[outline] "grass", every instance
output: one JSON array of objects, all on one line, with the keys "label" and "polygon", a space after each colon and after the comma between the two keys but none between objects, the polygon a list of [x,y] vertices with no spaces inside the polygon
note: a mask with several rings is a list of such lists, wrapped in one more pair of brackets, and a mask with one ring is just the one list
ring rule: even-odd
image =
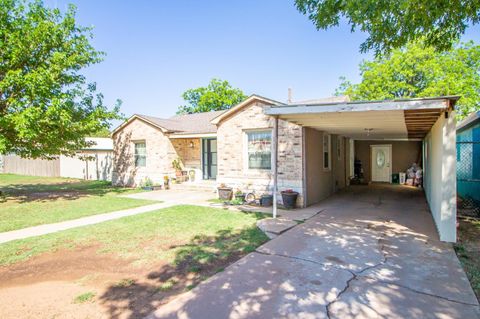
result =
[{"label": "grass", "polygon": [[128,287],[136,283],[134,279],[126,278],[121,280],[114,285],[114,287],[124,287],[122,288]]},{"label": "grass", "polygon": [[119,195],[133,193],[139,190],[114,187],[108,182],[102,181],[88,181],[75,179],[44,177],[25,176],[10,174],[0,174],[0,190],[2,194],[0,198],[0,232],[9,231],[43,224],[52,223],[119,210],[137,207],[153,203],[152,201],[120,197]]},{"label": "grass", "polygon": [[157,288],[158,291],[163,291],[163,292],[171,290],[175,285],[178,282],[174,281],[176,280],[170,279],[168,280],[159,286]]},{"label": "grass", "polygon": [[465,271],[475,293],[478,299],[480,300],[480,249],[479,251],[480,243],[480,220],[472,218],[463,218],[459,220],[460,225],[458,229],[458,241],[454,247],[458,257]]},{"label": "grass", "polygon": [[161,260],[170,263],[178,269],[198,270],[220,259],[225,259],[250,252],[268,239],[255,225],[257,220],[263,218],[262,214],[235,212],[213,208],[183,205],[163,209],[147,213],[127,217],[98,224],[77,228],[33,238],[13,241],[0,245],[0,265],[7,265],[27,260],[42,253],[93,245],[98,246],[98,253],[111,253],[121,258],[134,259],[136,263],[147,263]]},{"label": "grass", "polygon": [[87,302],[92,301],[95,296],[95,293],[93,292],[87,292],[82,294],[81,294],[75,297],[73,301],[74,303],[79,304]]}]

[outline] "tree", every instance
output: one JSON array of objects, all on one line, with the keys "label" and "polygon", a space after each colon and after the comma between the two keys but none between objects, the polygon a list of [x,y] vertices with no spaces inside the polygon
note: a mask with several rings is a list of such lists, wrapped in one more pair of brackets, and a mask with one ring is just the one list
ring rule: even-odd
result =
[{"label": "tree", "polygon": [[110,126],[108,121],[119,118],[119,103],[110,111],[103,103],[103,96],[96,92],[96,85],[86,81],[80,70],[101,61],[104,54],[95,50],[88,41],[92,38],[91,28],[79,26],[75,20],[75,9],[72,5],[63,14],[57,9],[47,9],[41,1],[0,0],[0,154],[12,152],[24,157],[40,158],[50,158],[58,154],[72,155],[78,149],[89,145],[83,138]]},{"label": "tree", "polygon": [[197,113],[220,110],[226,110],[244,100],[247,96],[239,89],[231,86],[228,81],[217,79],[212,79],[207,87],[201,87],[194,89],[189,89],[182,94],[182,98],[187,102],[187,105],[180,106],[176,114],[184,114]]},{"label": "tree", "polygon": [[110,137],[111,133],[109,128],[103,127],[105,128],[102,128],[98,131],[89,135],[89,137],[94,137],[105,138]]},{"label": "tree", "polygon": [[404,48],[394,50],[388,56],[378,57],[371,61],[363,61],[360,66],[361,83],[353,84],[344,78],[336,94],[348,95],[354,100],[376,100],[406,98],[444,96],[449,95],[460,95],[461,97],[457,105],[457,113],[459,118],[463,118],[471,112],[480,109],[480,47],[472,42],[457,45],[451,50],[444,52],[439,52],[430,47],[426,49],[422,43],[417,42],[409,44]]},{"label": "tree", "polygon": [[325,29],[339,25],[340,18],[345,18],[351,26],[352,32],[358,29],[369,34],[366,41],[361,44],[361,52],[365,52],[373,49],[377,54],[388,53],[391,49],[400,48],[413,41],[425,37],[425,45],[433,47],[441,51],[451,49],[453,45],[465,31],[469,24],[477,24],[480,20],[480,0],[404,0],[388,1],[368,0],[364,1],[348,0],[341,1],[337,0],[295,0],[297,9],[308,17],[315,25],[317,29]]}]

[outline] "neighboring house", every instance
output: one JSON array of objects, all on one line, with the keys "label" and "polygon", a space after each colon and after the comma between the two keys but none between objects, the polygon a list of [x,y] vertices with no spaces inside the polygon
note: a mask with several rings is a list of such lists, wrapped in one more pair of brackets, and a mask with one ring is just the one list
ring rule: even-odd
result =
[{"label": "neighboring house", "polygon": [[36,176],[59,177],[66,177],[93,180],[100,180],[111,181],[112,176],[113,154],[113,142],[111,138],[87,138],[86,140],[95,143],[91,146],[77,151],[76,155],[72,157],[61,155],[54,159],[50,160],[22,158],[17,155],[11,154],[3,156],[3,172],[16,174]]},{"label": "neighboring house", "polygon": [[473,199],[477,203],[469,203],[474,204],[480,209],[480,111],[471,114],[465,119],[457,125],[457,193],[465,200]]},{"label": "neighboring house", "polygon": [[456,241],[455,128],[455,117],[454,106],[459,97],[448,97],[366,102],[350,102],[344,98],[316,100],[287,104],[253,94],[241,103],[226,111],[186,115],[163,119],[140,115],[133,116],[113,132],[115,153],[113,183],[134,186],[146,177],[160,183],[165,175],[174,175],[172,161],[178,157],[182,158],[187,169],[195,169],[203,179],[215,179],[217,184],[223,183],[242,190],[273,193],[280,202],[279,192],[291,188],[299,193],[297,204],[303,207],[316,203],[349,184],[350,179],[354,174],[354,162],[361,162],[366,182],[392,182],[392,173],[403,172],[415,162],[423,166],[425,193],[442,240]]}]

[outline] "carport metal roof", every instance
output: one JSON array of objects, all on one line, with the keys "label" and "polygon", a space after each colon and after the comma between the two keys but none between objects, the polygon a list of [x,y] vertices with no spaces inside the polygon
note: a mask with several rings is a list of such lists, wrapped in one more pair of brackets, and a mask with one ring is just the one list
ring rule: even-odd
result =
[{"label": "carport metal roof", "polygon": [[266,110],[266,114],[274,116],[302,126],[309,127],[335,134],[343,135],[356,139],[420,139],[425,137],[442,113],[453,108],[460,96],[445,96],[439,97],[374,101],[339,102],[314,104],[276,105]]}]

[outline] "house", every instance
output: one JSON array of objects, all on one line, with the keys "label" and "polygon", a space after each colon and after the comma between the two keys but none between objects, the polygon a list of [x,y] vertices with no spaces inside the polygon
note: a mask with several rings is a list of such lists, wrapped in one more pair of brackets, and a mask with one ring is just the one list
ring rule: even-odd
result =
[{"label": "house", "polygon": [[244,190],[273,193],[275,213],[280,191],[290,189],[298,191],[297,205],[304,207],[318,202],[348,185],[358,163],[362,165],[362,173],[366,182],[392,183],[392,174],[404,171],[413,163],[423,164],[425,193],[442,241],[456,241],[455,118],[454,108],[457,96],[384,101],[351,102],[346,99],[315,100],[298,103],[284,103],[253,94],[244,101],[226,111],[177,116],[167,119],[163,119],[141,115],[134,115],[113,132],[114,146],[114,167],[113,180],[115,184],[135,185],[146,176],[161,183],[163,176],[175,174],[171,162],[178,157],[183,159],[186,169],[196,171],[196,180],[216,180],[217,184],[223,183]]},{"label": "house", "polygon": [[465,201],[470,201],[470,203],[465,203],[469,206],[475,206],[478,211],[480,211],[480,110],[471,114],[457,125],[456,131],[457,131],[457,188],[458,195]]},{"label": "house", "polygon": [[77,151],[76,155],[72,157],[61,155],[51,160],[22,158],[14,154],[3,155],[3,165],[0,165],[0,172],[7,173],[35,176],[58,177],[62,177],[77,178],[91,180],[100,180],[111,181],[113,161],[113,142],[111,138],[95,138],[91,137],[85,139],[93,144]]}]

